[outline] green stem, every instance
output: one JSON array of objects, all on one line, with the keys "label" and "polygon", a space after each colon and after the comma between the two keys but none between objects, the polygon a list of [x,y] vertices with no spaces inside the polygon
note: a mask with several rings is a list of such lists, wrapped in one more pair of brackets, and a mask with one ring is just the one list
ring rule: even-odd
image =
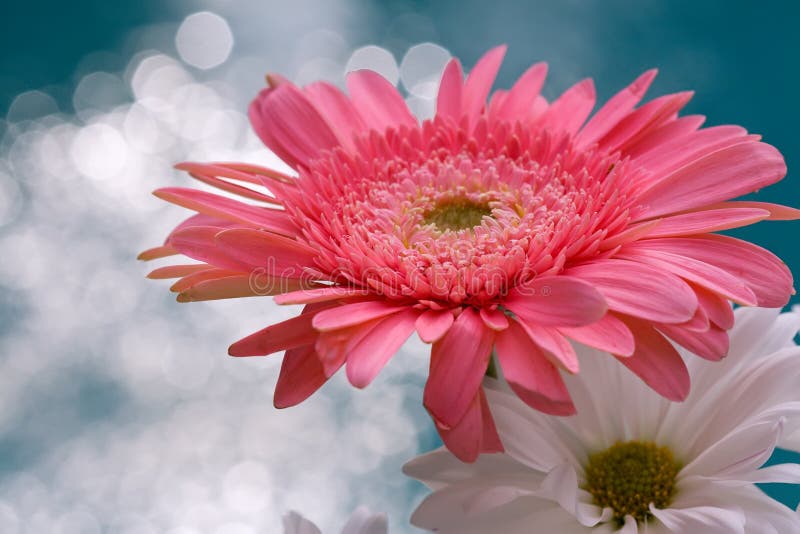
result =
[{"label": "green stem", "polygon": [[494,351],[493,351],[489,361],[487,369],[484,375],[490,377],[498,380],[498,373],[495,360],[495,355]]}]

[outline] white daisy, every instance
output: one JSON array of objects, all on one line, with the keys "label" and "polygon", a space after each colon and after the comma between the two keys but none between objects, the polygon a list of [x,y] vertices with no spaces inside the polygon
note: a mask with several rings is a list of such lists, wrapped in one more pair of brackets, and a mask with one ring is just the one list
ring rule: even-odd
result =
[{"label": "white daisy", "polygon": [[[371,513],[368,508],[361,506],[355,510],[343,528],[340,534],[387,534],[388,530],[387,517],[385,513]],[[320,529],[313,523],[295,511],[291,511],[283,516],[284,534],[321,534]]]},{"label": "white daisy", "polygon": [[499,531],[504,534],[612,532],[656,534],[668,532],[774,534],[800,533],[800,515],[762,493],[754,482],[800,483],[800,464],[785,464],[759,469],[777,446],[800,450],[800,348],[792,341],[800,326],[800,311],[782,314],[773,309],[738,309],[728,357],[721,362],[706,362],[698,358],[686,358],[694,384],[685,403],[671,403],[654,393],[624,367],[594,350],[579,346],[581,372],[565,379],[578,413],[570,417],[549,416],[532,409],[495,382],[487,394],[506,453],[482,456],[474,464],[463,464],[444,449],[414,459],[404,467],[405,473],[426,483],[433,491],[414,512],[412,524],[444,534],[473,534]]}]

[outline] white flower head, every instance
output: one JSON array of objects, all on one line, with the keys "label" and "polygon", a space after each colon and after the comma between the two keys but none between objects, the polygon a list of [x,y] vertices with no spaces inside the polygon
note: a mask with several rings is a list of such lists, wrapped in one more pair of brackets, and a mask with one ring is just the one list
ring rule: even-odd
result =
[{"label": "white flower head", "polygon": [[[387,534],[388,530],[387,514],[383,513],[371,513],[369,509],[363,506],[359,506],[353,513],[341,531],[341,534]],[[291,511],[283,516],[284,534],[321,534],[320,529],[313,523],[295,511]]]},{"label": "white flower head", "polygon": [[426,483],[433,491],[414,512],[412,524],[444,534],[474,534],[499,531],[504,534],[557,533],[596,533],[780,534],[800,532],[800,514],[771,499],[753,484],[764,482],[800,483],[800,465],[784,464],[761,468],[776,446],[800,450],[800,348],[792,341],[800,326],[800,310],[780,315],[778,309],[737,309],[728,357],[720,362],[707,362],[695,357],[685,358],[693,379],[692,391],[684,403],[672,403],[657,395],[611,357],[579,346],[581,373],[564,378],[577,408],[577,416],[553,417],[530,408],[495,381],[486,394],[507,452],[482,456],[473,464],[461,463],[444,449],[414,459],[404,467],[405,473]]}]

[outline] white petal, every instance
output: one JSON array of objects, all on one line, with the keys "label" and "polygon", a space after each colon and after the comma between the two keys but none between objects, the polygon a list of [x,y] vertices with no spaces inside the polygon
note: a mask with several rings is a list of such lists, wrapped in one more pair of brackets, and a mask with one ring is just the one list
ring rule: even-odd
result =
[{"label": "white petal", "polygon": [[388,528],[388,519],[385,513],[372,514],[367,507],[359,506],[353,513],[348,521],[343,528],[341,534],[387,534]]},{"label": "white petal", "polygon": [[652,439],[661,423],[661,419],[670,403],[654,392],[609,354],[576,343],[581,371],[576,375],[564,376],[578,414],[565,421],[580,438],[586,448],[593,450],[602,450],[617,442],[638,439]]},{"label": "white petal", "polygon": [[732,486],[725,483],[704,480],[699,477],[692,477],[693,480],[680,480],[678,493],[670,508],[680,510],[702,508],[711,508],[739,510],[746,522],[745,529],[746,534],[780,534],[800,532],[800,515],[766,495],[754,485]]},{"label": "white petal", "polygon": [[739,474],[734,479],[714,479],[714,483],[729,486],[742,486],[759,483],[775,483],[800,484],[800,464],[788,463],[765,467],[746,473]]},{"label": "white petal", "polygon": [[752,424],[738,428],[705,450],[681,470],[680,477],[688,477],[694,475],[698,475],[706,477],[735,479],[739,476],[749,474],[757,469],[767,460],[774,450],[781,433],[783,421],[773,422],[767,421]]},{"label": "white petal", "polygon": [[295,511],[291,511],[283,516],[283,520],[284,534],[322,534],[318,527]]},{"label": "white petal", "polygon": [[768,336],[773,324],[780,313],[780,309],[749,307],[739,307],[735,312],[735,324],[730,333],[730,344],[731,348],[726,359],[736,362],[753,357],[759,357],[765,354],[761,349],[764,343],[769,343]]},{"label": "white petal", "polygon": [[800,450],[800,426],[792,431],[787,429],[787,431],[784,436],[781,440],[779,444],[780,447],[797,451]]},{"label": "white petal", "polygon": [[747,503],[747,507],[745,531],[748,534],[783,534],[800,532],[800,516],[794,511],[771,498],[766,498],[762,495],[754,495],[751,501]]},{"label": "white petal", "polygon": [[582,442],[572,435],[570,429],[562,422],[562,418],[549,416],[530,408],[515,396],[505,392],[487,388],[486,393],[495,422],[507,454],[532,469],[546,473],[556,466],[568,461],[577,467],[586,459],[586,450]]},{"label": "white petal", "polygon": [[475,515],[465,515],[463,507],[463,497],[460,493],[461,484],[434,493],[424,500],[414,513],[411,519],[413,525],[443,534],[485,534],[489,532],[501,532],[505,534],[529,534],[533,531],[564,534],[583,534],[595,531],[579,524],[573,517],[552,501],[530,496],[519,498],[512,502],[489,511]]},{"label": "white petal", "polygon": [[578,487],[578,477],[572,465],[568,464],[563,464],[554,468],[548,474],[539,491],[539,495],[557,501],[561,507],[574,516],[579,523],[586,526],[594,526],[601,522],[607,521],[611,518],[613,511],[609,508],[603,509],[591,503],[591,495]]},{"label": "white petal", "polygon": [[772,353],[781,349],[794,345],[794,339],[800,329],[800,313],[796,307],[790,312],[780,314],[771,326],[762,339],[761,344],[756,350],[761,354],[767,356]]},{"label": "white petal", "polygon": [[389,521],[385,513],[372,514],[366,507],[361,506],[355,510],[347,522],[342,530],[342,534],[386,534],[389,529]]},{"label": "white petal", "polygon": [[533,489],[525,489],[511,485],[505,486],[499,481],[497,484],[480,492],[474,494],[463,502],[464,514],[467,516],[472,516],[490,511],[502,506],[508,504],[521,497],[529,496],[533,494]]},{"label": "white petal", "polygon": [[[638,534],[638,523],[632,516],[628,515],[625,517],[625,521],[623,527],[616,532],[619,534]],[[646,530],[647,534],[651,534],[651,529],[649,528]],[[650,527],[650,525],[647,526]]]},{"label": "white petal", "polygon": [[514,479],[518,479],[521,475],[530,478],[528,484],[532,487],[537,487],[545,477],[544,473],[532,470],[505,454],[484,454],[479,457],[476,462],[470,464],[462,462],[445,449],[440,449],[420,456],[406,463],[402,469],[404,474],[421,481],[433,490],[462,481],[482,478],[487,476],[497,478],[507,475]]},{"label": "white petal", "polygon": [[676,533],[731,534],[745,534],[745,517],[740,509],[733,507],[724,508],[709,506],[702,506],[680,509],[658,509],[651,505],[650,512],[669,530]]},{"label": "white petal", "polygon": [[769,359],[746,362],[738,366],[732,375],[725,361],[719,363],[703,362],[709,366],[703,369],[705,375],[698,373],[702,377],[714,376],[712,372],[716,369],[720,371],[712,383],[694,383],[692,392],[684,405],[676,405],[668,413],[658,439],[674,446],[677,453],[684,458],[689,459],[697,455],[737,427],[755,419],[764,419],[764,414],[781,406],[786,407],[787,431],[794,432],[800,425],[800,418],[793,414],[794,410],[788,403],[797,400],[797,384],[800,380],[800,347],[783,349],[771,355]]}]

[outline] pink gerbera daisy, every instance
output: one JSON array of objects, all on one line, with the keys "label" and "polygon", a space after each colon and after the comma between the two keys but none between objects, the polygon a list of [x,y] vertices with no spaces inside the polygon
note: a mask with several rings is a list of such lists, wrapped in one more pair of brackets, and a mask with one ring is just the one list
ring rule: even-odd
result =
[{"label": "pink gerbera daisy", "polygon": [[752,244],[713,232],[748,225],[763,219],[797,219],[799,211],[778,205],[731,199],[779,181],[787,172],[781,153],[736,125],[701,129],[703,116],[677,117],[692,93],[668,94],[637,107],[656,72],[647,71],[588,118],[595,104],[594,84],[587,78],[549,104],[540,94],[547,65],[535,64],[508,91],[497,91],[486,101],[506,48],[488,51],[464,81],[459,61],[451,60],[442,75],[435,118],[419,123],[395,88],[377,73],[362,69],[347,77],[348,94],[323,81],[300,88],[275,75],[249,108],[252,124],[264,143],[296,171],[295,177],[247,164],[179,164],[198,180],[256,202],[254,204],[187,188],[158,189],[156,196],[198,212],[171,232],[164,246],[144,252],[145,259],[180,253],[203,263],[157,268],[151,278],[180,277],[173,287],[181,302],[269,294],[280,304],[305,304],[301,315],[257,332],[230,346],[231,356],[255,356],[286,350],[274,399],[277,407],[289,407],[307,398],[344,364],[351,384],[364,388],[414,331],[433,348],[423,401],[446,445],[460,458],[471,462],[481,452],[503,450],[480,385],[494,352],[506,380],[521,399],[538,410],[566,416],[575,410],[559,372],[580,372],[572,340],[606,351],[666,398],[681,401],[689,393],[689,373],[669,339],[703,358],[718,360],[726,354],[733,315],[730,304],[782,307],[793,292],[791,272],[775,255]]}]

